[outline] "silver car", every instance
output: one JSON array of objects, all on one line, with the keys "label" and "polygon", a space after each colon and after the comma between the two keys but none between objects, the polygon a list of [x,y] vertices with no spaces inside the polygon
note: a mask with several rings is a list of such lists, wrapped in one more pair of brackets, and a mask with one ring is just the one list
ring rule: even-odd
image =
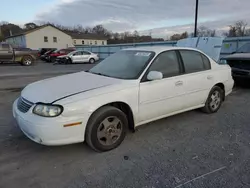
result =
[{"label": "silver car", "polygon": [[60,56],[58,57],[56,61],[59,63],[90,63],[92,64],[99,60],[99,58],[98,54],[94,54],[94,53],[88,51],[78,50],[76,51],[74,51],[66,55]]}]

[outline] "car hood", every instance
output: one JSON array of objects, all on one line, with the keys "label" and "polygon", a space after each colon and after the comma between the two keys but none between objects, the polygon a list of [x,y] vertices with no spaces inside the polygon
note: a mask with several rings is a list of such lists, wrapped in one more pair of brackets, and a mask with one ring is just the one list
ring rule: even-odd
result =
[{"label": "car hood", "polygon": [[69,56],[67,55],[62,55],[60,56],[56,57],[58,58],[64,58]]},{"label": "car hood", "polygon": [[250,60],[250,53],[236,53],[225,57],[224,59],[227,60]]},{"label": "car hood", "polygon": [[77,73],[60,76],[48,79],[43,80],[33,83],[29,85],[24,88],[21,94],[22,97],[34,103],[40,102],[47,103],[52,103],[63,98],[66,98],[70,96],[93,90],[100,88],[106,87],[112,85],[121,83],[121,80],[93,74],[81,71]]}]

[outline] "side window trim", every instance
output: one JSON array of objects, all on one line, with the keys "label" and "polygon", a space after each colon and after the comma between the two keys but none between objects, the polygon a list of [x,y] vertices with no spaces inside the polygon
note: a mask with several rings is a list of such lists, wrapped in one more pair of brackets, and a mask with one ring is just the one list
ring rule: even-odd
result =
[{"label": "side window trim", "polygon": [[[164,51],[158,54],[153,60],[153,61],[147,69],[141,79],[140,83],[146,82],[150,82],[147,80],[147,76],[149,72],[150,68],[154,63],[157,58],[163,53],[174,51],[176,55],[178,61],[179,71],[179,75],[176,75],[179,76],[183,74],[182,71],[183,73],[183,66],[179,55],[178,54],[177,50],[167,50],[165,51]],[[165,77],[167,78],[163,78],[163,79],[167,79],[172,77]],[[175,77],[175,76],[171,76],[174,77]]]}]

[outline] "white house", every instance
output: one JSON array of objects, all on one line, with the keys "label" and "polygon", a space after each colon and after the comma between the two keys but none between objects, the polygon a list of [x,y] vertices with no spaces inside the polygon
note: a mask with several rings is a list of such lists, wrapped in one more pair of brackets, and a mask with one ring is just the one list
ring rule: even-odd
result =
[{"label": "white house", "polygon": [[108,40],[104,38],[97,35],[89,34],[72,34],[72,35],[65,32],[52,25],[48,24],[16,35],[14,35],[6,38],[6,42],[13,45],[23,47],[34,49],[45,48],[59,48],[57,49],[64,48],[73,47],[76,45],[106,45]]},{"label": "white house", "polygon": [[99,35],[93,34],[88,34],[74,33],[69,34],[71,35],[73,42],[74,45],[107,45],[107,38]]}]

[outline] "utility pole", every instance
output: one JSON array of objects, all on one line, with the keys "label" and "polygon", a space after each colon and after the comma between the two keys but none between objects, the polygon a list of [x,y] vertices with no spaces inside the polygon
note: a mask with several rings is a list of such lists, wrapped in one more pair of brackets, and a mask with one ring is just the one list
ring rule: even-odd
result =
[{"label": "utility pole", "polygon": [[197,37],[197,29],[198,15],[198,10],[199,4],[199,0],[196,0],[196,4],[195,17],[195,24],[194,33],[194,37]]}]

